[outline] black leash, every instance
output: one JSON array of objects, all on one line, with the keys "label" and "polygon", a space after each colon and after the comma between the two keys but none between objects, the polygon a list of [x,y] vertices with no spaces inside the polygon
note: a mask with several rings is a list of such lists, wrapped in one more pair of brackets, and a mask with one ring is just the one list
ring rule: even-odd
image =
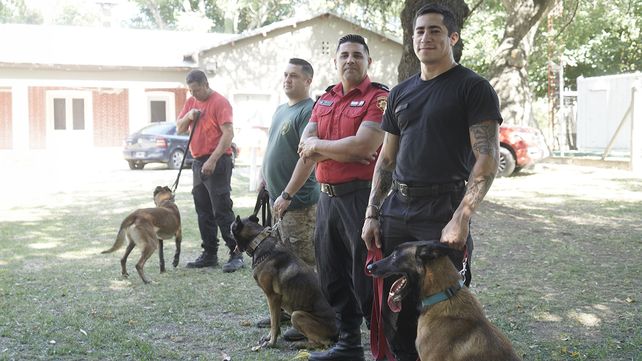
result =
[{"label": "black leash", "polygon": [[260,210],[262,214],[262,223],[264,227],[268,227],[272,225],[272,219],[269,195],[268,191],[264,188],[258,193],[257,197],[256,204],[254,209],[253,216],[257,216]]},{"label": "black leash", "polygon": [[202,112],[198,111],[195,114],[195,118],[193,121],[192,131],[191,131],[189,136],[184,154],[179,170],[177,177],[174,183],[171,188],[172,194],[174,194],[178,186],[180,177],[185,161],[187,154],[189,151],[189,146],[190,144],[197,125],[197,123],[200,117],[201,113]]}]

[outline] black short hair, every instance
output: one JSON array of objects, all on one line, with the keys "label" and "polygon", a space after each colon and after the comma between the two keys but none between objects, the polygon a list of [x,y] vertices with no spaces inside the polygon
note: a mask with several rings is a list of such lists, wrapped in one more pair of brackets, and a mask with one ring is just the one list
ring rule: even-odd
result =
[{"label": "black short hair", "polygon": [[367,54],[369,55],[369,49],[364,38],[360,35],[354,34],[347,34],[339,39],[336,51],[338,52],[340,45],[347,42],[354,43],[362,44],[364,47]]},{"label": "black short hair", "polygon": [[196,83],[200,84],[204,84],[208,82],[207,76],[206,75],[202,70],[198,69],[194,69],[189,72],[186,77],[186,83],[188,84],[196,82]]},{"label": "black short hair", "polygon": [[440,4],[433,4],[435,3],[422,6],[416,13],[413,22],[413,27],[416,26],[416,21],[419,17],[431,13],[435,13],[443,15],[443,22],[446,27],[448,31],[448,36],[455,32],[459,33],[459,28],[454,14],[449,8],[444,5]]},{"label": "black short hair", "polygon": [[303,59],[297,58],[292,58],[288,60],[290,64],[297,65],[301,66],[303,72],[311,78],[313,78],[314,74],[314,71],[312,65],[307,61]]}]

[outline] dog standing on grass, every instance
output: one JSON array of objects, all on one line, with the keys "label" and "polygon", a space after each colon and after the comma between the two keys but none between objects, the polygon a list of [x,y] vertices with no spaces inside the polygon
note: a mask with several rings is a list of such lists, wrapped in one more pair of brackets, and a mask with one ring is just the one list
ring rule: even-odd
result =
[{"label": "dog standing on grass", "polygon": [[136,245],[141,249],[141,256],[135,267],[144,283],[151,283],[144,273],[144,265],[157,248],[159,248],[160,272],[165,272],[165,266],[163,250],[163,239],[175,238],[176,249],[172,266],[177,267],[179,262],[182,233],[180,214],[178,208],[174,202],[174,196],[168,186],[157,186],[153,194],[155,208],[138,209],[126,217],[121,224],[115,243],[111,248],[102,252],[103,254],[114,252],[122,246],[127,238],[129,241],[124,256],[120,259],[122,275],[127,278],[126,262],[129,255]]},{"label": "dog standing on grass", "polygon": [[313,269],[296,256],[292,251],[278,242],[271,232],[271,228],[261,226],[257,217],[253,216],[242,219],[238,215],[232,226],[232,232],[240,251],[246,251],[252,258],[253,275],[258,285],[265,293],[270,311],[271,325],[270,334],[261,340],[260,347],[275,346],[280,331],[281,309],[287,311],[291,316],[292,325],[308,339],[312,346],[322,346],[326,347],[336,342],[337,332],[334,311],[322,294],[317,277]]},{"label": "dog standing on grass", "polygon": [[421,361],[520,361],[509,340],[485,317],[481,305],[463,283],[461,274],[457,270],[448,256],[452,252],[460,252],[436,241],[419,241],[401,244],[387,257],[368,266],[368,270],[376,277],[385,277],[399,273],[403,276],[391,286],[388,303],[396,307],[407,293],[410,287],[418,287],[421,300],[421,312],[418,319],[416,345]]}]

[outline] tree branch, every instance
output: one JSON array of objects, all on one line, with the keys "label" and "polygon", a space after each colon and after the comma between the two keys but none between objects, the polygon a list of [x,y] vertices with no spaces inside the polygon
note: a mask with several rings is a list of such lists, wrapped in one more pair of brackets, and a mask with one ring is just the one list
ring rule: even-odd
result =
[{"label": "tree branch", "polygon": [[568,26],[570,26],[576,15],[579,7],[579,0],[574,1],[575,8],[574,6],[573,11],[571,16],[569,20],[562,26],[560,30],[556,35],[553,40],[557,40],[564,32]]},{"label": "tree branch", "polygon": [[469,13],[469,17],[473,15],[474,11],[480,6],[481,6],[484,1],[485,0],[479,0],[476,4],[475,3]]}]

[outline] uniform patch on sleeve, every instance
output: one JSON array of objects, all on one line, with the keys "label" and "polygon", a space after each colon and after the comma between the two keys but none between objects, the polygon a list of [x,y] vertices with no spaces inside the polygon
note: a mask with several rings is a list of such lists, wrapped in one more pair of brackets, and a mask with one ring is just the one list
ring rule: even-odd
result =
[{"label": "uniform patch on sleeve", "polygon": [[384,113],[387,106],[387,97],[385,96],[379,96],[378,98],[377,96],[376,103],[377,107]]}]

